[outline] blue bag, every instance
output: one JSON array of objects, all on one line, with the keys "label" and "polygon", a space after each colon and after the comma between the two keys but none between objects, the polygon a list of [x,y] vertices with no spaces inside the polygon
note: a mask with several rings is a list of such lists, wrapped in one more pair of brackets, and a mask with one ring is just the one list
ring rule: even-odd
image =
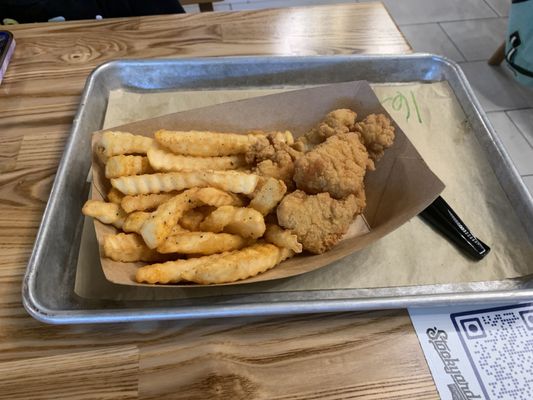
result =
[{"label": "blue bag", "polygon": [[509,66],[514,73],[516,80],[525,85],[533,86],[533,0],[513,0],[509,14],[508,31],[506,43],[505,58]]}]

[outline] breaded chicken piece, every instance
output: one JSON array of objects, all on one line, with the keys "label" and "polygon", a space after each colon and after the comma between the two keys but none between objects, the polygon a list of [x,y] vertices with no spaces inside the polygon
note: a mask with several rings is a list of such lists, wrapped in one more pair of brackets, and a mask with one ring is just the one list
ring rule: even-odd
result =
[{"label": "breaded chicken piece", "polygon": [[284,197],[277,209],[277,217],[280,225],[295,234],[305,250],[317,254],[323,253],[335,245],[347,231],[355,214],[359,214],[362,210],[353,194],[342,200],[333,199],[328,193],[320,193],[316,195],[308,195],[300,190],[296,191]]},{"label": "breaded chicken piece", "polygon": [[294,180],[298,189],[302,190],[309,194],[328,192],[333,198],[341,199],[351,194],[358,194],[364,192],[364,177],[368,169],[374,169],[373,162],[369,158],[366,148],[361,142],[357,134],[349,132],[335,135],[329,138],[323,143],[318,145],[312,150],[306,153],[295,162]]},{"label": "breaded chicken piece", "polygon": [[245,156],[248,164],[257,164],[252,172],[267,177],[272,177],[283,181],[289,190],[294,189],[293,175],[294,171],[294,161],[302,154],[289,146],[293,143],[291,134],[288,138],[289,132],[282,133],[277,131],[276,133],[271,133],[263,137],[250,147]]},{"label": "breaded chicken piece", "polygon": [[298,138],[293,147],[300,151],[307,152],[317,145],[323,142],[328,138],[339,133],[345,133],[353,130],[357,114],[353,111],[349,109],[337,109],[327,114],[324,120],[308,132],[303,136]]},{"label": "breaded chicken piece", "polygon": [[391,123],[391,120],[382,114],[370,114],[363,121],[355,123],[355,131],[359,136],[367,150],[371,159],[376,163],[383,155],[385,150],[392,145],[395,137],[394,127]]}]

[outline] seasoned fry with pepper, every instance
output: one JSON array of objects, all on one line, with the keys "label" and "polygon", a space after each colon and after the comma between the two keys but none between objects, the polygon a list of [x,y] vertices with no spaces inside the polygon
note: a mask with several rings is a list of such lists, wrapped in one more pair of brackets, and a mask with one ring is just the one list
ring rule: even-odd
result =
[{"label": "seasoned fry with pepper", "polygon": [[112,203],[118,204],[120,205],[124,196],[121,192],[114,188],[111,188],[108,193],[107,196],[108,201]]},{"label": "seasoned fry with pepper", "polygon": [[115,261],[126,262],[133,262],[142,261],[151,262],[164,260],[165,257],[155,251],[148,248],[140,236],[136,234],[130,234],[120,233],[116,235],[108,235],[104,236],[104,240],[103,247],[105,256]]},{"label": "seasoned fry with pepper", "polygon": [[274,209],[284,196],[287,190],[287,188],[283,181],[273,178],[263,178],[260,182],[250,202],[249,207],[253,208],[260,212],[263,215],[267,215]]},{"label": "seasoned fry with pepper", "polygon": [[163,283],[193,282],[201,284],[215,284],[232,282],[248,278],[264,272],[272,268],[293,254],[291,250],[266,243],[259,243],[240,250],[184,260],[171,261],[164,263],[145,266],[138,269],[136,275],[137,282],[156,283]]},{"label": "seasoned fry with pepper", "polygon": [[255,134],[244,135],[232,133],[226,133],[203,131],[176,131],[158,130],[154,135],[157,142],[168,149],[177,154],[204,157],[209,157],[228,156],[238,154],[243,154],[252,144],[256,142],[261,135]]},{"label": "seasoned fry with pepper", "polygon": [[266,230],[264,219],[261,213],[254,209],[248,208],[229,206],[221,206],[210,214],[200,225],[200,230],[218,233],[224,231],[231,233],[237,234],[245,238],[252,239],[256,239],[262,236]]},{"label": "seasoned fry with pepper", "polygon": [[236,193],[249,194],[255,190],[259,179],[258,175],[234,171],[202,171],[189,171],[149,174],[145,175],[128,176],[111,179],[111,185],[126,195],[132,195],[178,191],[191,188],[200,187],[213,187],[230,192]]},{"label": "seasoned fry with pepper", "polygon": [[104,159],[117,155],[126,154],[146,154],[154,139],[139,135],[135,135],[125,132],[111,131],[107,131],[102,134],[101,142],[97,144],[97,151],[103,155]]},{"label": "seasoned fry with pepper", "polygon": [[105,176],[109,179],[125,176],[145,174],[153,172],[147,157],[143,156],[125,155],[118,155],[110,158],[108,160],[105,167]]},{"label": "seasoned fry with pepper", "polygon": [[121,228],[125,220],[126,214],[122,208],[117,204],[113,203],[109,203],[97,200],[87,200],[82,209],[83,214],[97,219],[101,222],[105,224],[111,224],[117,227],[117,228]]},{"label": "seasoned fry with pepper", "polygon": [[120,203],[122,207],[126,212],[130,213],[134,211],[142,211],[151,210],[156,208],[173,197],[179,193],[177,192],[168,192],[170,193],[150,194],[129,195],[123,196],[123,197]]},{"label": "seasoned fry with pepper", "polygon": [[274,244],[279,247],[287,248],[297,253],[301,253],[303,249],[302,244],[298,242],[298,237],[289,230],[282,229],[278,225],[272,224],[268,224],[264,236],[265,240],[270,243]]},{"label": "seasoned fry with pepper", "polygon": [[240,249],[246,245],[246,240],[240,236],[226,233],[198,232],[182,232],[168,237],[157,249],[158,252],[163,253],[198,254],[207,255]]},{"label": "seasoned fry with pepper", "polygon": [[243,155],[237,155],[210,157],[187,156],[175,154],[165,149],[155,141],[148,151],[147,155],[151,166],[157,171],[169,172],[176,171],[207,170],[231,170],[246,166],[246,163]]},{"label": "seasoned fry with pepper", "polygon": [[157,210],[152,213],[150,217],[143,225],[141,229],[141,234],[147,245],[153,249],[159,246],[170,234],[173,227],[177,225],[179,221],[185,212],[194,208],[204,205],[208,205],[217,207],[225,205],[234,204],[235,197],[218,189],[212,188],[192,188],[181,193],[159,206]]}]

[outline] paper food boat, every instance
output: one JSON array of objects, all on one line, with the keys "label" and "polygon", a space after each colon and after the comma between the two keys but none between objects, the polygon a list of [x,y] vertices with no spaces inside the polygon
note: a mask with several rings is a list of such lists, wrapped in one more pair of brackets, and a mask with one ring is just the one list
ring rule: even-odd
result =
[{"label": "paper food boat", "polygon": [[[365,225],[360,217],[354,221],[348,232],[338,244],[326,253],[319,255],[304,253],[283,262],[275,268],[254,277],[232,283],[234,285],[285,278],[313,271],[372,244],[415,216],[429,205],[444,190],[444,185],[429,168],[399,126],[393,121],[396,134],[394,145],[386,151],[384,156],[376,165],[376,170],[367,173],[365,180],[367,207],[364,214]],[[340,108],[350,108],[357,112],[359,120],[372,113],[383,113],[393,120],[381,105],[368,83],[364,81],[355,81],[287,92],[216,105],[168,115],[115,127],[108,130],[124,131],[151,137],[157,129],[180,130],[205,130],[242,133],[252,130],[290,130],[295,137],[301,136],[323,119],[328,112]],[[200,287],[206,285],[147,285],[137,283],[134,279],[136,269],[146,263],[120,263],[100,256],[101,264],[106,278],[113,283],[128,285],[167,287]],[[104,176],[104,167],[93,156],[92,198],[101,200],[111,187]],[[113,226],[105,225],[95,220],[95,228],[98,241],[101,245],[104,235],[118,232]],[[100,132],[96,132],[92,140],[94,144]]]}]

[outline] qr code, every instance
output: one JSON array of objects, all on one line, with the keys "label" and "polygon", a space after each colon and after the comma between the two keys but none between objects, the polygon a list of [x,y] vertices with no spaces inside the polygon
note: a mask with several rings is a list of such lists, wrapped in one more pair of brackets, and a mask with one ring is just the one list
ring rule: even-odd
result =
[{"label": "qr code", "polygon": [[451,314],[450,316],[464,348],[468,356],[486,398],[493,400],[533,400],[533,303],[529,303]]}]

